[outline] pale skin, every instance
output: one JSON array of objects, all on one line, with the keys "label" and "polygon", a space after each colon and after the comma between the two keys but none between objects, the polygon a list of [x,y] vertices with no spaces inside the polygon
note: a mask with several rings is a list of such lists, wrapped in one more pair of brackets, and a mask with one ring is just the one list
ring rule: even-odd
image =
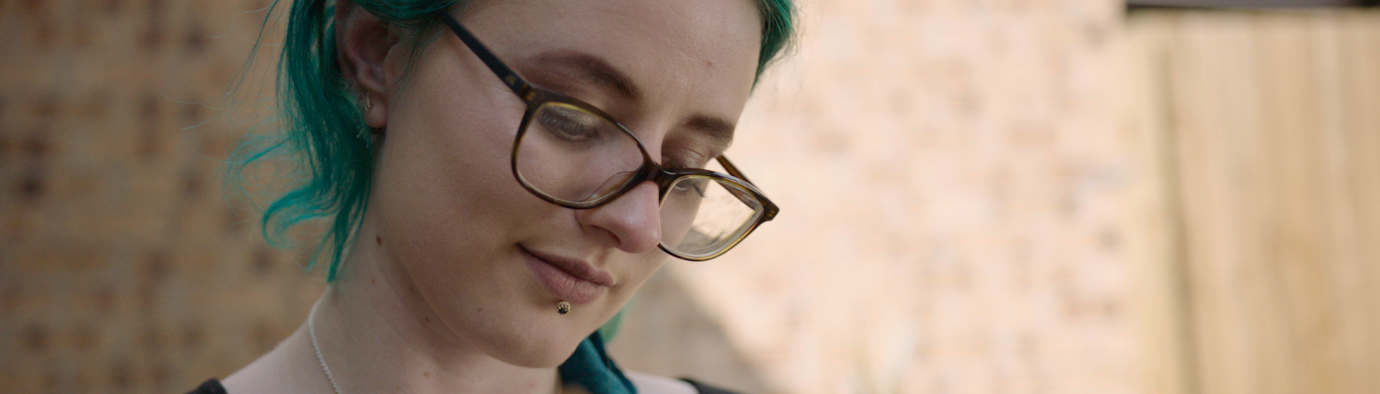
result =
[{"label": "pale skin", "polygon": [[[314,323],[321,350],[343,393],[580,393],[584,390],[560,381],[557,369],[581,341],[621,309],[639,286],[668,259],[660,249],[657,186],[647,182],[603,207],[585,210],[566,209],[540,200],[521,187],[509,171],[510,149],[524,106],[455,36],[446,31],[413,60],[396,32],[346,0],[337,9],[339,61],[346,78],[369,103],[365,123],[385,131],[376,165],[369,206],[361,223],[357,241],[319,304]],[[726,148],[725,143],[686,125],[706,117],[735,123],[751,91],[758,56],[761,23],[752,0],[667,1],[663,0],[497,0],[476,2],[450,12],[523,77],[601,107],[636,133],[656,162],[681,156],[712,157]],[[333,393],[318,362],[305,324],[270,352],[223,381],[230,393]],[[555,313],[556,298],[520,260],[519,247],[579,259],[610,275],[614,281],[595,300],[575,305],[568,316]],[[631,96],[568,59],[576,55],[598,58],[627,79],[638,94]],[[629,372],[640,393],[693,393],[689,384],[665,378]]]}]

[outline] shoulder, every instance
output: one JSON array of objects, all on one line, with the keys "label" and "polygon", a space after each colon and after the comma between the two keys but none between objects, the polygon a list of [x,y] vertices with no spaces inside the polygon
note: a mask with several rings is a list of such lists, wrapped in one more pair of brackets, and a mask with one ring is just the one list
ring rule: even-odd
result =
[{"label": "shoulder", "polygon": [[698,394],[698,391],[690,384],[684,381],[632,371],[624,371],[625,376],[630,380],[637,389],[637,393],[656,394]]}]

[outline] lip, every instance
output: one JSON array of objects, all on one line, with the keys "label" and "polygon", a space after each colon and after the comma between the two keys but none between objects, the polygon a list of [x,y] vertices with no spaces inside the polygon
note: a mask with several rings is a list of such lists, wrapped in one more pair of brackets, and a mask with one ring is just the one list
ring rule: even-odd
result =
[{"label": "lip", "polygon": [[533,251],[521,245],[518,245],[527,266],[542,284],[555,295],[566,301],[578,304],[588,303],[596,299],[614,284],[613,278],[608,272],[598,269],[583,261]]}]

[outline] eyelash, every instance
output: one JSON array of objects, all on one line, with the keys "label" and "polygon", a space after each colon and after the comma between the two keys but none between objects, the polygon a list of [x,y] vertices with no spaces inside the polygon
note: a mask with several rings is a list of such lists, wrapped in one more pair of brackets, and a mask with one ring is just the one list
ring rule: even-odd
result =
[{"label": "eyelash", "polygon": [[[715,157],[689,148],[663,147],[662,165],[667,168],[676,169],[703,168]],[[543,87],[577,99],[601,109],[608,111],[607,103],[599,99],[598,95],[589,95],[582,89],[572,84],[561,83],[557,84],[536,82]],[[679,156],[672,152],[681,152]]]},{"label": "eyelash", "polygon": [[[703,168],[707,162],[706,155],[687,149],[670,148],[670,149],[663,149],[663,167],[678,169],[697,168]],[[679,151],[680,155],[672,154]]]}]

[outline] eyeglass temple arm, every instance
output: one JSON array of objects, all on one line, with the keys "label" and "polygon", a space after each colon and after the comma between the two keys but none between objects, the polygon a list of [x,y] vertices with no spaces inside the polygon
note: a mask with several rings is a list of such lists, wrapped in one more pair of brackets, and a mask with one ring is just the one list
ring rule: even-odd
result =
[{"label": "eyeglass temple arm", "polygon": [[719,156],[717,160],[725,169],[729,175],[731,175],[748,183],[749,184],[756,185],[751,181],[735,166],[724,156]]},{"label": "eyeglass temple arm", "polygon": [[470,32],[457,21],[447,12],[439,12],[438,16],[456,35],[471,51],[515,93],[524,100],[531,99],[527,96],[531,91],[529,84],[505,64]]}]

